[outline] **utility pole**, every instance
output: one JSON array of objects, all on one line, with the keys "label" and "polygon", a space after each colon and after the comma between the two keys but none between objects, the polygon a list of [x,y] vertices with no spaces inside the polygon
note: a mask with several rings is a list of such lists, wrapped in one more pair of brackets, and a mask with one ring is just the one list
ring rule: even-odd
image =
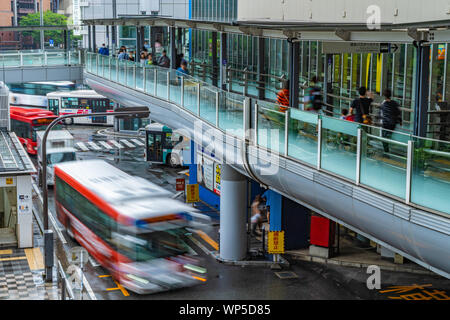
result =
[{"label": "utility pole", "polygon": [[17,0],[14,0],[13,3],[14,9],[13,7],[14,22],[14,26],[17,26],[18,24],[18,20],[17,5]]},{"label": "utility pole", "polygon": [[[40,0],[40,4],[39,8],[40,14],[40,26],[42,27],[44,25],[43,10],[43,0]],[[40,34],[40,40],[41,50],[43,50],[45,49],[44,40],[44,31],[45,30],[41,29]]]}]

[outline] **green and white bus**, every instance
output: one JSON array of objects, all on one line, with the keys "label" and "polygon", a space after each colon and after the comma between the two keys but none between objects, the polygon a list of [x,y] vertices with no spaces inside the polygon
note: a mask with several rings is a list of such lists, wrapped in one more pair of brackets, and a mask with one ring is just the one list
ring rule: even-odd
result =
[{"label": "green and white bus", "polygon": [[190,163],[191,155],[191,151],[190,140],[177,133],[174,133],[172,129],[164,125],[157,123],[153,123],[146,126],[145,129],[146,133],[145,154],[146,161],[157,164],[166,164],[174,167],[183,166]]}]

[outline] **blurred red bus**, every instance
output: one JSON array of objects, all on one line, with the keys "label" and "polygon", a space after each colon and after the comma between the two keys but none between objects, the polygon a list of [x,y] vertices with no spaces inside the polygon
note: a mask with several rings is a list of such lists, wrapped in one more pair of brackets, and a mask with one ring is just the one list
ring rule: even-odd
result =
[{"label": "blurred red bus", "polygon": [[[11,131],[15,132],[25,149],[29,154],[36,155],[37,153],[37,131],[45,130],[50,123],[55,119],[58,118],[53,112],[47,110],[35,108],[10,107]],[[61,125],[57,124],[53,129],[62,129]]]},{"label": "blurred red bus", "polygon": [[192,250],[187,244],[190,231],[185,228],[194,226],[203,221],[210,223],[210,218],[196,212],[197,210],[177,200],[171,198],[172,193],[140,177],[133,177],[102,160],[86,160],[60,163],[55,166],[55,204],[58,220],[64,225],[69,236],[81,245],[126,288],[139,294],[145,294],[196,285],[207,281],[206,269],[200,266],[200,260],[192,255]]}]

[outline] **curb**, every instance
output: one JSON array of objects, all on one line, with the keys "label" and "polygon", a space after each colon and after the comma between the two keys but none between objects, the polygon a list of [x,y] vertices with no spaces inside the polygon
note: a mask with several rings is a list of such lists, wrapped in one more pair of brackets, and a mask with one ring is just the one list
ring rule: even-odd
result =
[{"label": "curb", "polygon": [[[318,257],[311,256],[307,255],[291,254],[284,254],[293,260],[313,262],[324,264],[329,264],[343,266],[347,267],[362,268],[366,268],[372,265],[372,264],[360,262],[354,262],[337,260]],[[404,272],[417,274],[428,275],[436,275],[436,273],[426,270],[419,270],[411,267],[391,266],[379,265],[380,270],[392,271],[397,272]]]},{"label": "curb", "polygon": [[217,251],[212,251],[214,252],[210,252],[211,256],[217,260],[219,262],[227,265],[248,266],[258,266],[271,267],[278,264],[279,265],[283,266],[288,267],[290,266],[289,262],[284,258],[280,255],[280,260],[279,262],[269,261],[263,261],[241,260],[237,260],[239,261],[231,260],[225,260],[221,258],[220,259],[219,252]]}]

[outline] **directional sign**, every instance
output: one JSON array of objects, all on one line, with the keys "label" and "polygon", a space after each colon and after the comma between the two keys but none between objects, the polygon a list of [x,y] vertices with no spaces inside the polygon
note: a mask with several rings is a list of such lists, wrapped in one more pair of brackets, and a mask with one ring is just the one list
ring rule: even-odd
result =
[{"label": "directional sign", "polygon": [[353,53],[395,53],[399,50],[399,46],[397,44],[385,43],[367,43],[345,42],[324,42],[322,48],[324,54],[330,54]]},{"label": "directional sign", "polygon": [[49,46],[52,47],[54,46],[54,40],[53,39],[49,39]]}]

